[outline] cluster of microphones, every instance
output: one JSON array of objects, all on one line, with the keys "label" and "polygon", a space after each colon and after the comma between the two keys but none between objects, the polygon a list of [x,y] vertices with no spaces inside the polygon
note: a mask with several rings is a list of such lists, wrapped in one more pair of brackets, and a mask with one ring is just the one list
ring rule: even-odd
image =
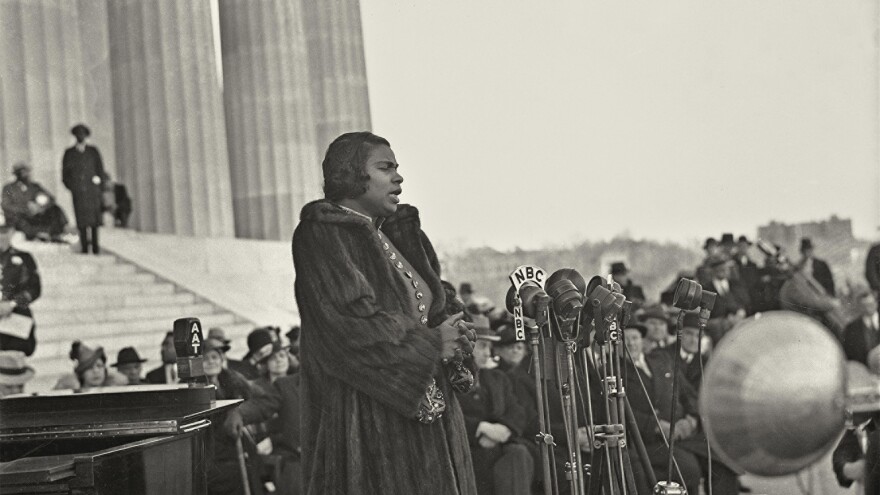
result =
[{"label": "cluster of microphones", "polygon": [[[632,303],[624,296],[621,286],[610,277],[593,276],[588,283],[579,272],[572,268],[562,268],[542,281],[543,269],[526,265],[516,269],[510,276],[512,284],[506,296],[506,304],[508,311],[515,315],[520,314],[533,320],[540,327],[549,322],[554,330],[554,337],[563,342],[577,341],[589,346],[589,333],[582,333],[580,328],[589,328],[592,321],[596,326],[595,338],[600,345],[610,338],[616,341],[616,334],[629,323],[632,313]],[[673,306],[684,311],[700,310],[701,327],[705,327],[717,296],[714,292],[703,290],[701,284],[683,277],[678,284],[674,295]],[[522,274],[534,274],[529,279]]]}]

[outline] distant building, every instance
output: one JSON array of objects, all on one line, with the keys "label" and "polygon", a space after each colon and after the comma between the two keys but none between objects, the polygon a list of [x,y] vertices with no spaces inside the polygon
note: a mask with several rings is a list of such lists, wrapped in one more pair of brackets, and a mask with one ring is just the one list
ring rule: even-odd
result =
[{"label": "distant building", "polygon": [[791,253],[797,251],[801,237],[810,237],[820,252],[824,248],[843,248],[847,249],[856,242],[852,232],[851,219],[842,219],[833,214],[828,220],[814,221],[795,224],[787,224],[773,221],[767,225],[758,227],[758,237],[767,241],[780,245]]}]

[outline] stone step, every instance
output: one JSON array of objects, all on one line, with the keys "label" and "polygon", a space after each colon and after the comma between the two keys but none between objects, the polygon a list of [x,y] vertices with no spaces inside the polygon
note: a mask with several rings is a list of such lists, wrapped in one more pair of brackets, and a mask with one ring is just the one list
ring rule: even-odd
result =
[{"label": "stone step", "polygon": [[123,278],[138,271],[134,265],[117,263],[109,264],[73,264],[54,266],[49,267],[39,266],[40,271],[43,276],[49,275],[53,278],[84,277],[91,277],[98,274]]},{"label": "stone step", "polygon": [[117,293],[91,296],[87,298],[76,298],[70,295],[64,296],[53,295],[42,297],[32,305],[34,311],[42,313],[43,309],[57,311],[69,311],[74,310],[131,307],[165,305],[182,305],[195,303],[197,298],[191,293],[128,294]]},{"label": "stone step", "polygon": [[62,251],[60,252],[41,252],[23,248],[21,249],[28,252],[35,258],[39,264],[49,266],[60,266],[73,264],[90,265],[98,266],[115,264],[119,261],[116,256],[109,254],[104,254],[97,256],[89,255],[89,256]]},{"label": "stone step", "polygon": [[107,283],[137,283],[152,282],[158,280],[155,275],[148,273],[132,273],[119,275],[112,273],[97,272],[92,274],[58,274],[50,270],[41,270],[41,280],[44,285],[65,285],[70,286],[97,285]]},{"label": "stone step", "polygon": [[[35,354],[28,359],[28,364],[36,370],[35,378],[27,385],[26,392],[42,392],[50,390],[61,376],[71,372],[74,367],[74,362],[70,360],[68,355],[72,341],[65,343],[61,353],[50,354],[59,349],[54,346],[44,346],[39,342]],[[93,341],[83,341],[90,347],[103,346],[107,356],[109,365],[115,363],[118,351],[123,347],[131,346],[135,348],[141,357],[149,360],[143,364],[143,374],[160,365],[160,348],[165,332],[149,332],[128,335],[97,338]],[[227,334],[246,335],[253,327],[251,323],[222,324]],[[246,347],[232,349],[231,356],[236,360],[246,353]],[[202,319],[203,324],[210,320]]]},{"label": "stone step", "polygon": [[41,311],[38,317],[38,323],[47,327],[80,324],[119,322],[150,318],[159,318],[163,317],[172,319],[191,314],[213,314],[214,306],[208,302],[199,304],[177,305],[161,305],[87,309],[73,310],[60,310],[54,309]]},{"label": "stone step", "polygon": [[121,282],[77,286],[70,284],[48,284],[44,282],[42,288],[42,295],[53,298],[84,298],[119,295],[148,294],[170,294],[175,292],[174,284],[162,282],[142,282],[130,281],[125,283]]},{"label": "stone step", "polygon": [[168,331],[172,330],[174,320],[184,317],[199,317],[205,329],[215,326],[229,325],[235,323],[235,316],[228,312],[196,314],[190,313],[180,313],[161,317],[115,322],[103,322],[49,326],[40,324],[40,315],[35,315],[37,322],[37,347],[47,354],[66,354],[70,344],[74,339],[79,339],[85,342],[113,339],[124,340],[130,336],[143,333],[148,334],[159,335],[158,342],[161,342],[161,335]]}]

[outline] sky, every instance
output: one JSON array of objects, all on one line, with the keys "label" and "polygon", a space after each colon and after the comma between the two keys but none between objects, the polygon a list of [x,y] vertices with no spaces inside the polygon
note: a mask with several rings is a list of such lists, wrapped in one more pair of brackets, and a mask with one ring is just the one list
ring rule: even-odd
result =
[{"label": "sky", "polygon": [[726,232],[755,236],[756,228],[772,220],[798,222],[825,219],[833,214],[852,219],[857,238],[880,239],[880,5],[873,0],[797,0],[717,2],[670,0],[647,2],[480,0],[411,1],[360,0],[373,130],[390,140],[404,178],[402,201],[419,206],[425,231],[441,247],[537,248],[619,236],[691,243]]}]

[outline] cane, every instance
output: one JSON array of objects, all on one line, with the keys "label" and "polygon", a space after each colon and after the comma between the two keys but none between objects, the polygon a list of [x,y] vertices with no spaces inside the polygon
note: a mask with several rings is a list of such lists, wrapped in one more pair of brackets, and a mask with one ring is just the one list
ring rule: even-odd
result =
[{"label": "cane", "polygon": [[242,475],[243,491],[244,495],[251,495],[247,470],[245,459],[245,453],[244,453],[241,439],[241,435],[247,430],[242,429],[242,433],[236,436],[235,442],[238,461],[241,477]]}]

